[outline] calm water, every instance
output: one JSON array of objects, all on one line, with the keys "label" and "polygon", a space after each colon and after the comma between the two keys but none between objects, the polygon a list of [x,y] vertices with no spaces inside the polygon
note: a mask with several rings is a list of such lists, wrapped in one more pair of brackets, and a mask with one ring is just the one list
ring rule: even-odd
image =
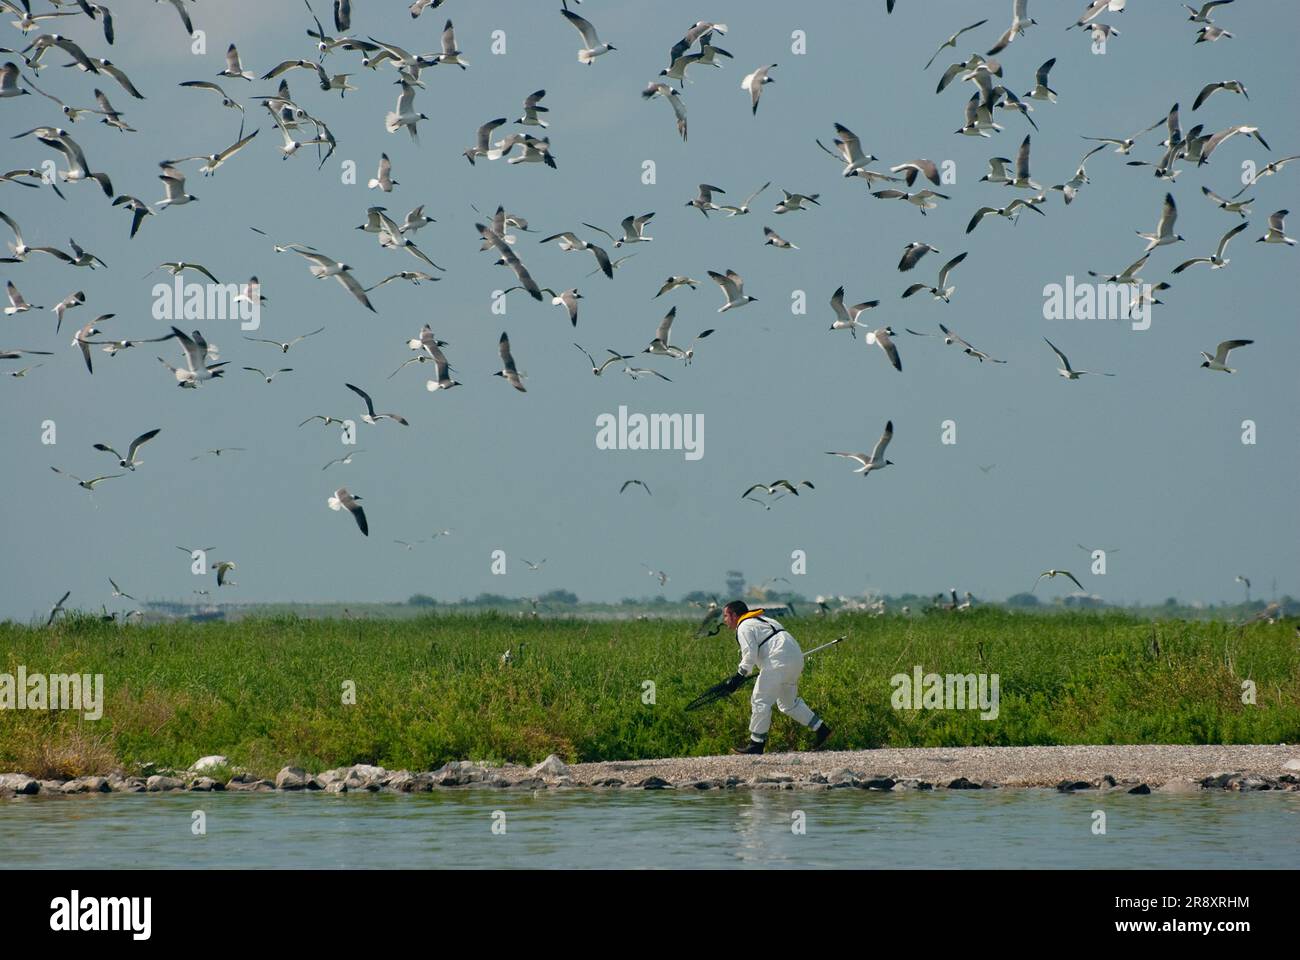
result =
[{"label": "calm water", "polygon": [[[830,867],[1293,868],[1300,859],[1300,795],[1293,793],[1211,793],[1189,796],[1067,795],[1048,790],[961,791],[893,794],[847,789],[816,793],[792,791],[680,793],[672,791],[521,793],[478,790],[406,795],[228,794],[108,795],[77,798],[24,799],[0,803],[0,863],[34,867],[328,868],[583,867],[642,868]],[[206,814],[206,836],[192,834],[192,813]],[[1106,813],[1106,835],[1092,834],[1096,809]],[[495,810],[504,812],[505,833],[494,834]],[[806,833],[792,832],[798,810],[805,816]]]}]

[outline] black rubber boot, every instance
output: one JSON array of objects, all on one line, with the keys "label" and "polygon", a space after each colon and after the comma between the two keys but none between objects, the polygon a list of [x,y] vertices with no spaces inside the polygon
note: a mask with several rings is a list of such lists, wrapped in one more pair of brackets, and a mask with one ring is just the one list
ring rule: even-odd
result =
[{"label": "black rubber boot", "polygon": [[745,746],[732,749],[734,754],[763,754],[765,746],[765,741],[756,741],[751,738]]},{"label": "black rubber boot", "polygon": [[813,747],[814,750],[819,749],[826,740],[830,737],[832,732],[830,727],[824,721],[816,731],[815,741]]}]

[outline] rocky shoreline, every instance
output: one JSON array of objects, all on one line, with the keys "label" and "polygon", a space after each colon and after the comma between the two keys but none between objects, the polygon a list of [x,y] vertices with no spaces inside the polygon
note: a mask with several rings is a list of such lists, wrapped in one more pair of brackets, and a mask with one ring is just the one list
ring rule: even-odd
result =
[{"label": "rocky shoreline", "polygon": [[1300,747],[1284,745],[1206,746],[1103,746],[919,748],[615,761],[569,765],[553,755],[533,767],[454,761],[430,772],[392,771],[376,766],[360,764],[314,773],[286,766],[270,781],[233,768],[223,756],[204,757],[186,771],[162,770],[147,776],[88,776],[65,781],[41,780],[18,773],[0,774],[0,799],[121,793],[315,791],[325,793],[390,792],[411,793],[472,786],[501,789],[675,789],[679,790],[754,789],[825,790],[843,788],[889,791],[947,789],[1054,788],[1063,792],[1090,790],[1120,791],[1132,794],[1275,790],[1300,792]]}]

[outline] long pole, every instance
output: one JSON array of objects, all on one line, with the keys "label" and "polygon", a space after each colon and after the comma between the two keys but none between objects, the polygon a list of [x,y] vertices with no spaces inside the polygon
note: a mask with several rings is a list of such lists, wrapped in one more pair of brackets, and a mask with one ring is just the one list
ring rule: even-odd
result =
[{"label": "long pole", "polygon": [[841,637],[803,653],[804,658],[812,655],[812,654],[835,645],[847,639],[847,636],[841,636]]}]

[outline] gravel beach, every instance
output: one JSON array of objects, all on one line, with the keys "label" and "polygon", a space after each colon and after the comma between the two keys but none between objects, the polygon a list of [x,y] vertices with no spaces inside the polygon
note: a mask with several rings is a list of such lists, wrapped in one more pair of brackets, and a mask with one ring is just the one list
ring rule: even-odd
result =
[{"label": "gravel beach", "polygon": [[315,773],[286,766],[271,781],[240,771],[215,780],[205,774],[226,767],[226,757],[205,757],[187,771],[159,771],[146,776],[124,776],[119,773],[60,781],[37,780],[22,774],[0,774],[0,798],[39,795],[67,796],[114,792],[230,791],[417,792],[471,786],[513,789],[826,789],[848,787],[879,790],[979,789],[992,788],[1122,789],[1132,793],[1191,792],[1207,789],[1242,791],[1267,790],[1300,791],[1300,747],[1282,745],[1193,746],[1158,745],[916,748],[715,756],[567,764],[554,755],[532,767],[517,765],[498,766],[455,760],[433,771],[411,772],[361,764]]},{"label": "gravel beach", "polygon": [[961,777],[975,784],[988,783],[1004,787],[1054,787],[1066,781],[1096,782],[1107,775],[1121,782],[1139,782],[1155,787],[1174,781],[1199,781],[1225,771],[1274,778],[1287,774],[1300,774],[1300,746],[1274,745],[1194,746],[1160,745],[916,748],[791,753],[756,756],[721,756],[578,764],[568,768],[575,783],[592,784],[610,777],[632,782],[655,776],[671,783],[734,777],[743,781],[766,777],[789,777],[799,782],[849,769],[858,779],[883,778],[945,784]]}]

